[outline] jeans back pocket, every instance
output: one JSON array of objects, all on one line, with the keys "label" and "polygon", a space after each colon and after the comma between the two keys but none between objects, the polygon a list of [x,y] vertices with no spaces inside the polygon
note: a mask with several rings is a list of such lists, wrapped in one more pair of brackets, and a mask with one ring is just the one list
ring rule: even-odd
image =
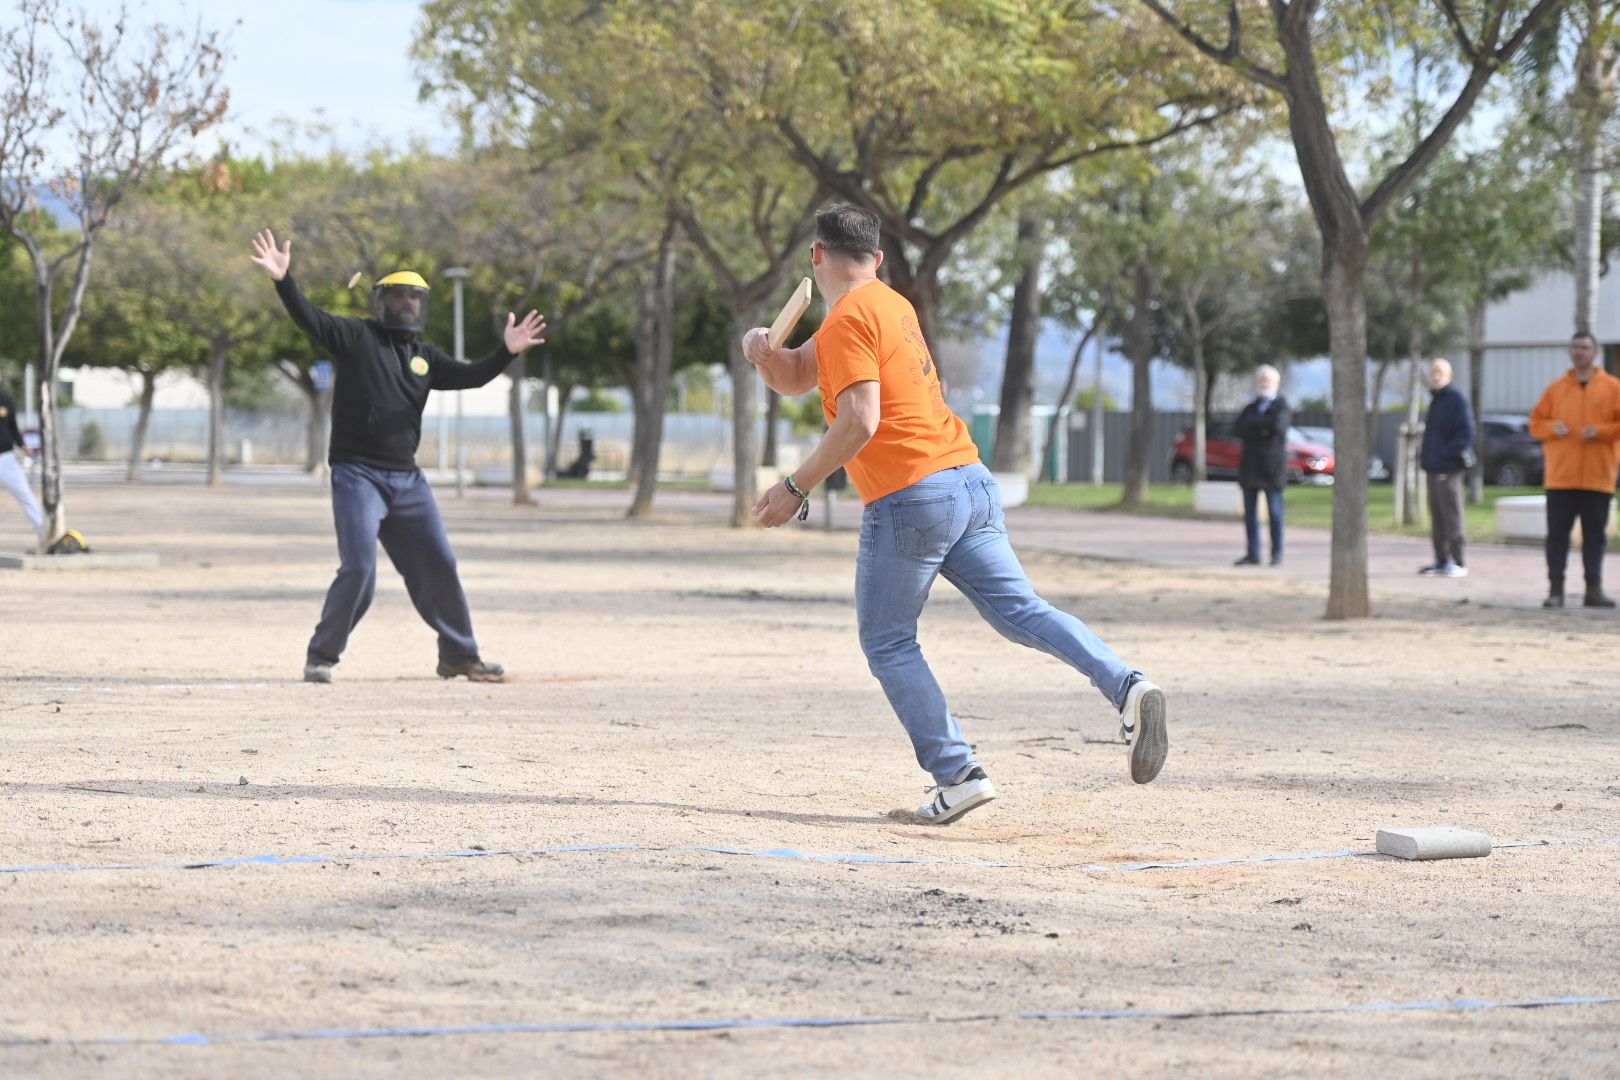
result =
[{"label": "jeans back pocket", "polygon": [[958,518],[961,502],[956,491],[936,496],[917,498],[893,503],[890,507],[897,549],[900,554],[912,558],[943,558],[955,541],[959,531]]}]

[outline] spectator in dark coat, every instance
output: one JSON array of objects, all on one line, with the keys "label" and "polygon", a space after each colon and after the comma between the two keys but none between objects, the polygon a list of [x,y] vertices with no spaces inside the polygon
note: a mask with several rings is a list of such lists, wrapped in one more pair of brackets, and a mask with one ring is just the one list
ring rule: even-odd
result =
[{"label": "spectator in dark coat", "polygon": [[1241,441],[1239,483],[1243,493],[1247,546],[1245,555],[1235,562],[1239,566],[1259,564],[1261,551],[1257,501],[1263,491],[1267,502],[1270,531],[1270,562],[1274,567],[1282,562],[1284,547],[1284,515],[1283,494],[1287,480],[1287,444],[1292,409],[1280,392],[1280,372],[1270,365],[1263,365],[1257,371],[1255,380],[1257,395],[1244,409],[1236,421],[1235,430]]},{"label": "spectator in dark coat", "polygon": [[1435,561],[1419,570],[1420,575],[1466,577],[1463,497],[1467,471],[1475,462],[1474,450],[1475,426],[1471,408],[1466,398],[1452,386],[1452,367],[1445,358],[1437,358],[1429,364],[1427,375],[1432,394],[1421,446],[1420,465],[1426,474]]}]

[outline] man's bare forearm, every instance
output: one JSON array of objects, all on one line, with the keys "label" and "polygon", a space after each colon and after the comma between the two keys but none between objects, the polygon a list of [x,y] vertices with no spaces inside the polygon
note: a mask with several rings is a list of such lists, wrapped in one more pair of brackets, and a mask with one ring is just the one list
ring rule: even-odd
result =
[{"label": "man's bare forearm", "polygon": [[815,384],[813,376],[806,385],[804,347],[793,349],[781,349],[764,362],[756,365],[767,386],[779,394],[786,396],[798,396],[808,392]]},{"label": "man's bare forearm", "polygon": [[870,440],[871,436],[853,420],[840,416],[800,467],[793,472],[796,483],[807,492],[823,483],[828,477],[851,461]]}]

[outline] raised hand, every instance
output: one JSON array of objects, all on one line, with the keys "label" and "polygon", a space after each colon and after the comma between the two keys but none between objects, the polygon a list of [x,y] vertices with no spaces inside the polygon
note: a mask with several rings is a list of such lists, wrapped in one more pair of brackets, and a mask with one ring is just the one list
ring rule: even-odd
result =
[{"label": "raised hand", "polygon": [[290,264],[290,239],[278,248],[272,232],[266,229],[257,234],[253,240],[255,254],[252,258],[253,262],[263,267],[272,280],[279,281],[286,277]]},{"label": "raised hand", "polygon": [[744,336],[743,347],[745,358],[756,367],[767,363],[777,355],[779,350],[773,349],[769,344],[767,328],[759,327],[751,330]]},{"label": "raised hand", "polygon": [[545,339],[542,335],[546,327],[545,319],[535,311],[531,311],[524,318],[520,324],[513,313],[509,313],[503,337],[506,350],[515,355],[533,346],[544,343]]}]

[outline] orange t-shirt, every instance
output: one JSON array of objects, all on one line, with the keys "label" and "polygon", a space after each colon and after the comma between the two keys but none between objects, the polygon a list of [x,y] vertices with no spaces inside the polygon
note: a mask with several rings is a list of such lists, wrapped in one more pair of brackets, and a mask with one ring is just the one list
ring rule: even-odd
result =
[{"label": "orange t-shirt", "polygon": [[922,333],[914,308],[905,298],[880,280],[850,290],[835,304],[815,336],[819,388],[828,425],[836,419],[838,395],[855,383],[874,380],[880,384],[881,415],[875,435],[847,465],[848,472],[864,504],[889,495],[941,470],[980,461],[966,424],[946,406],[938,373]]}]

